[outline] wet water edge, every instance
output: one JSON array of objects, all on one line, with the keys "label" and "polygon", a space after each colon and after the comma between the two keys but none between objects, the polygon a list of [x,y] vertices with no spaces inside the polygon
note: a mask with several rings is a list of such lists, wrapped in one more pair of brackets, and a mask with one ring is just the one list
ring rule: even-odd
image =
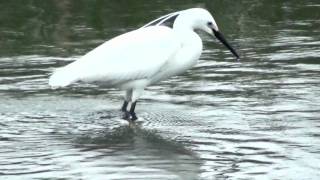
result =
[{"label": "wet water edge", "polygon": [[[285,170],[289,167],[278,165],[287,161],[291,164],[302,156],[307,157],[320,150],[315,145],[319,142],[312,137],[318,137],[317,128],[319,111],[317,94],[319,87],[317,64],[282,62],[274,63],[266,62],[262,63],[252,62],[244,60],[240,63],[221,61],[211,61],[209,56],[217,52],[206,51],[199,65],[184,75],[159,84],[148,90],[138,109],[143,116],[142,133],[136,132],[119,122],[120,115],[116,107],[120,107],[121,95],[117,90],[108,90],[85,85],[56,91],[50,90],[47,84],[47,78],[53,68],[57,65],[65,64],[76,58],[69,59],[33,56],[16,57],[28,61],[12,65],[8,64],[6,69],[11,69],[11,73],[2,72],[2,79],[1,93],[5,95],[2,102],[2,118],[10,121],[1,123],[8,130],[2,133],[2,142],[7,142],[8,147],[6,151],[2,153],[11,156],[8,150],[24,141],[26,147],[11,150],[12,152],[23,151],[34,153],[34,144],[45,141],[50,141],[50,148],[62,149],[61,156],[70,156],[63,151],[73,147],[76,155],[69,155],[73,158],[84,152],[106,151],[109,146],[111,152],[117,151],[123,152],[124,156],[132,153],[140,158],[139,150],[143,152],[149,148],[152,158],[157,157],[159,152],[172,153],[176,156],[186,156],[179,159],[180,163],[185,164],[196,161],[191,168],[194,175],[200,174],[204,177],[216,176],[220,177],[237,176],[264,175],[274,167]],[[14,158],[14,162],[9,162],[8,172],[2,174],[41,176],[53,170],[50,164],[47,170],[31,171],[32,167],[28,166],[25,170],[17,169],[17,173],[13,173],[10,165],[21,160]],[[179,143],[178,147],[163,148],[159,150],[159,146],[154,146],[153,140],[160,144],[171,143]],[[151,134],[165,141],[144,138],[150,132],[144,129],[151,129]],[[137,141],[143,141],[144,149],[137,150]],[[170,104],[174,105],[166,112],[161,111]],[[175,149],[182,149],[190,153],[183,154]],[[131,167],[125,162],[133,160],[124,159],[122,165]],[[22,159],[30,157],[28,153],[21,155]],[[133,161],[130,166],[134,166],[142,162]],[[249,170],[244,174],[240,171],[244,167]],[[184,112],[174,117],[168,117],[178,112]],[[309,165],[311,169],[318,169],[317,165]],[[115,171],[116,176],[127,173]],[[36,148],[43,149],[48,145],[44,144]],[[150,171],[140,169],[142,175]],[[137,170],[126,170],[125,172],[135,173]],[[50,61],[43,64],[42,60],[48,58]],[[287,155],[292,151],[297,151],[295,155]],[[182,166],[178,172],[183,171],[186,167]],[[109,109],[113,115],[105,114]],[[186,112],[190,112],[190,115],[182,116]],[[116,138],[116,143],[108,141]],[[90,149],[83,152],[82,148],[89,148]],[[153,163],[157,164],[158,160],[153,159]],[[33,165],[40,162],[28,162]],[[177,164],[171,162],[171,168]],[[105,126],[112,128],[105,131]],[[58,165],[57,169],[65,169]],[[2,59],[4,65],[7,59]],[[30,108],[29,102],[34,102]],[[79,145],[73,145],[77,140]],[[261,169],[256,169],[257,163]],[[31,122],[30,127],[25,125]],[[180,160],[187,158],[186,162]],[[114,156],[110,153],[107,157]],[[251,173],[250,167],[254,167]]]},{"label": "wet water edge", "polygon": [[[52,156],[46,155],[48,159],[69,156],[87,156],[97,151],[100,156],[96,156],[92,155],[92,161],[96,158],[105,160],[115,168],[114,161],[103,158],[117,156],[117,162],[124,156],[134,156],[133,159],[125,159],[121,165],[125,167],[138,165],[140,169],[146,175],[138,161],[149,161],[151,167],[158,163],[162,160],[168,158],[168,153],[175,157],[182,169],[178,169],[176,173],[187,169],[184,165],[192,163],[193,165],[191,169],[193,173],[196,167],[201,167],[205,173],[203,175],[209,177],[216,172],[220,174],[222,172],[234,174],[238,169],[232,166],[229,167],[230,163],[239,166],[265,166],[264,170],[262,167],[261,174],[265,174],[265,171],[269,169],[271,165],[279,166],[279,161],[290,160],[294,160],[284,153],[282,145],[292,146],[309,148],[284,139],[271,137],[269,139],[265,134],[261,133],[261,128],[257,128],[257,132],[243,133],[246,129],[252,131],[252,128],[244,127],[239,123],[240,127],[225,128],[228,122],[224,122],[220,129],[219,126],[210,127],[198,126],[199,129],[193,127],[190,137],[185,135],[185,129],[191,128],[187,126],[177,129],[177,124],[173,130],[172,125],[166,126],[162,122],[156,125],[149,121],[153,125],[151,132],[147,131],[148,125],[144,125],[144,130],[133,131],[132,127],[123,126],[119,127],[112,127],[112,130],[105,130],[106,123],[100,126],[101,120],[99,117],[99,121],[82,124],[73,120],[71,122],[79,124],[75,126],[67,124],[70,120],[64,121],[60,128],[54,127],[51,129],[64,129],[57,132],[42,126],[40,134],[34,133],[22,132],[30,134],[21,139],[27,147],[20,147],[19,150],[23,150],[26,154],[20,155],[24,158],[29,159],[28,150],[35,155],[37,160],[41,160],[38,153],[33,149],[46,149],[49,143],[51,148],[58,150],[58,152],[54,151]],[[172,167],[178,165],[168,160],[164,165]],[[25,169],[34,176],[42,176],[43,174],[35,174],[28,168]],[[42,141],[43,147],[34,147],[34,143],[38,143]],[[128,170],[119,174],[133,173],[137,172]],[[150,153],[150,159],[140,157]],[[282,130],[278,123],[275,126],[280,129],[280,135]],[[110,168],[102,165],[106,171]],[[67,169],[60,167],[63,172]],[[210,169],[215,166],[217,170]],[[275,147],[280,149],[275,152]],[[15,157],[15,161],[21,161]],[[167,127],[170,130],[164,131]],[[179,137],[182,133],[185,136]],[[34,141],[29,141],[31,137]],[[159,169],[163,169],[160,164]],[[10,172],[14,175],[14,174],[10,168]],[[273,132],[278,130],[271,129]],[[6,150],[5,154],[10,153]],[[156,158],[160,156],[161,160]],[[180,159],[186,159],[184,162]],[[83,160],[84,163],[89,160]],[[143,141],[140,145],[139,141]],[[90,168],[95,169],[95,166]],[[163,157],[160,155],[164,153]]]},{"label": "wet water edge", "polygon": [[[4,159],[14,159],[3,164],[8,169],[1,169],[4,175],[29,175],[33,177],[49,176],[53,171],[65,171],[65,161],[58,165],[51,165],[56,163],[41,164],[43,155],[46,160],[57,156],[74,158],[97,153],[101,156],[91,155],[91,161],[95,158],[104,159],[109,163],[115,161],[108,158],[112,156],[125,156],[119,166],[130,167],[138,166],[141,175],[150,175],[159,174],[159,177],[182,177],[176,172],[184,172],[187,168],[196,178],[200,174],[204,179],[212,176],[221,177],[243,177],[271,175],[274,169],[285,172],[289,168],[284,164],[293,164],[302,156],[307,158],[319,151],[318,142],[314,137],[318,137],[317,129],[319,109],[317,105],[319,100],[314,93],[318,92],[318,69],[306,64],[269,63],[259,64],[255,62],[214,62],[206,59],[206,52],[202,62],[191,71],[180,77],[159,84],[148,90],[138,109],[142,118],[141,128],[136,129],[129,126],[119,119],[120,115],[116,107],[120,107],[121,95],[118,91],[81,85],[68,89],[52,91],[46,83],[53,63],[32,67],[37,70],[30,75],[22,73],[25,66],[15,66],[16,73],[11,80],[6,73],[1,93],[5,95],[3,99],[1,119],[6,120],[0,124],[7,130],[1,132],[2,145],[9,147],[0,154],[5,154]],[[106,173],[119,177],[139,176],[137,169],[115,170],[111,171],[101,162],[102,172],[97,172],[96,166],[92,167],[93,174]],[[183,167],[170,173],[170,169],[177,166],[176,162],[166,161],[159,165],[159,153],[164,155],[163,160],[170,152]],[[311,169],[318,170],[316,163],[312,165],[298,161],[297,170],[303,163]],[[40,150],[46,151],[48,147],[59,151],[48,155]],[[63,174],[66,178],[77,174],[80,169]],[[78,161],[74,160],[68,163],[88,164],[87,158]],[[27,152],[19,157],[10,154],[18,151]],[[152,160],[145,170],[139,165]],[[142,157],[146,152],[151,153],[146,157]],[[128,154],[135,157],[127,159]],[[25,165],[23,159],[29,159]],[[41,169],[29,171],[35,167]],[[36,154],[33,149],[40,149]],[[24,147],[19,147],[23,141]],[[12,171],[17,166],[16,173]],[[243,168],[248,169],[244,174]],[[22,170],[20,166],[27,167]]]},{"label": "wet water edge", "polygon": [[[48,145],[52,148],[58,150],[58,152],[53,151],[54,157],[49,156],[48,159],[55,159],[59,157],[66,157],[70,156],[75,161],[73,156],[84,156],[92,154],[91,160],[96,164],[97,159],[101,159],[101,165],[108,175],[107,177],[112,177],[114,173],[117,178],[127,175],[135,176],[135,173],[150,177],[155,173],[160,177],[167,175],[166,171],[170,172],[173,167],[174,171],[180,172],[186,171],[189,177],[191,173],[198,174],[197,168],[201,162],[194,153],[182,146],[179,141],[175,141],[168,135],[164,137],[159,135],[156,130],[136,127],[130,127],[122,122],[119,118],[120,113],[114,111],[108,112],[102,111],[87,116],[86,122],[81,122],[67,117],[51,118],[42,122],[32,123],[31,126],[35,126],[35,124],[41,123],[41,132],[31,134],[36,134],[40,138],[35,138],[30,142],[29,136],[23,138],[25,146],[31,145],[30,149],[34,154],[34,150],[39,148],[33,146],[33,142],[41,142],[46,150]],[[74,163],[86,165],[90,159],[86,159]],[[51,122],[53,126],[48,125],[50,120],[56,122]],[[34,172],[30,172],[31,177],[35,175]],[[36,177],[41,177],[43,174],[37,174]],[[28,132],[22,132],[20,136],[26,133],[29,134]],[[38,126],[34,130],[39,131]],[[26,153],[20,156],[25,157]],[[67,170],[61,167],[64,172]],[[78,120],[83,121],[83,117]],[[10,141],[9,136],[6,141]],[[96,152],[100,156],[95,156]],[[37,157],[37,161],[42,159]],[[58,167],[62,164],[56,164]],[[95,169],[95,166],[89,168]],[[18,157],[14,158],[19,161]],[[24,152],[28,152],[26,148]],[[54,172],[54,169],[49,170]],[[29,117],[30,119],[35,117]]]},{"label": "wet water edge", "polygon": [[[11,41],[1,41],[0,45],[8,45],[1,48],[0,69],[0,179],[25,178],[43,179],[51,178],[79,179],[127,179],[131,178],[178,179],[272,179],[316,179],[320,176],[319,171],[320,86],[319,45],[320,40],[317,1],[308,1],[307,3],[278,1],[273,3],[262,1],[238,1],[236,13],[224,14],[231,6],[229,2],[216,2],[225,8],[214,8],[216,20],[227,37],[241,54],[242,58],[240,62],[236,62],[227,50],[210,37],[204,36],[205,50],[198,65],[183,75],[160,83],[148,89],[136,108],[140,119],[135,125],[122,120],[119,110],[122,99],[122,93],[114,89],[81,84],[65,89],[53,90],[47,85],[48,77],[54,69],[69,63],[112,36],[132,29],[138,24],[143,22],[142,17],[128,21],[128,13],[118,17],[113,13],[101,11],[99,15],[125,23],[111,23],[107,20],[98,28],[88,20],[81,14],[72,16],[75,23],[70,25],[69,31],[53,32],[55,26],[66,24],[68,15],[42,30],[44,34],[33,34],[29,37],[35,39],[29,43],[26,34],[15,28],[1,29],[1,33]],[[154,17],[176,9],[157,2],[163,11],[144,11]],[[261,9],[273,10],[269,17]],[[49,23],[35,18],[41,25]],[[182,8],[181,3],[173,7]],[[131,8],[127,11],[138,11]],[[133,6],[139,10],[139,6]]]},{"label": "wet water edge", "polygon": [[[300,145],[296,142],[290,141],[290,136],[286,139],[277,138],[273,137],[274,133],[270,138],[266,138],[269,131],[275,133],[278,131],[279,135],[283,135],[283,132],[288,135],[292,131],[294,135],[296,135],[295,131],[300,128],[298,124],[290,128],[291,124],[287,124],[278,119],[271,122],[269,117],[266,117],[264,125],[261,121],[256,122],[257,118],[251,125],[249,119],[244,119],[235,112],[236,115],[230,115],[229,109],[227,113],[224,106],[221,107],[217,106],[216,113],[208,114],[208,109],[213,107],[204,105],[203,109],[191,118],[190,115],[186,117],[181,117],[181,114],[177,115],[181,119],[180,123],[175,118],[169,118],[168,116],[177,112],[166,112],[160,116],[157,114],[153,115],[151,109],[149,109],[152,104],[156,104],[157,107],[153,108],[155,113],[159,107],[163,107],[160,102],[155,101],[149,104],[144,104],[147,102],[142,102],[141,108],[142,106],[141,112],[144,123],[143,128],[148,130],[148,122],[151,127],[152,131],[159,131],[155,134],[160,134],[160,139],[165,139],[171,143],[171,139],[175,143],[181,141],[183,149],[189,149],[185,151],[189,151],[192,150],[201,155],[196,158],[201,163],[210,163],[207,165],[202,165],[201,168],[209,168],[204,170],[204,176],[210,177],[212,174],[205,175],[207,174],[205,173],[214,172],[211,168],[217,166],[218,168],[220,163],[235,162],[233,155],[239,158],[237,164],[261,164],[269,168],[271,164],[277,164],[277,161],[271,159],[289,160],[293,160],[281,151],[287,146],[290,146],[309,149],[309,147],[305,145],[305,139],[303,138]],[[81,144],[88,144],[93,143],[92,147],[97,145],[100,147],[94,147],[93,150],[101,148],[105,149],[110,146],[117,149],[117,145],[107,140],[115,138],[121,144],[120,148],[116,150],[125,149],[122,145],[127,146],[128,136],[132,135],[135,139],[141,135],[132,133],[132,129],[125,127],[116,128],[119,124],[119,120],[115,120],[116,124],[111,124],[114,118],[118,119],[119,115],[117,109],[113,109],[116,102],[112,102],[112,107],[105,107],[105,100],[90,100],[91,98],[82,102],[79,102],[79,99],[72,99],[70,104],[66,103],[68,98],[63,97],[63,100],[66,107],[60,107],[68,112],[64,117],[60,115],[65,113],[60,111],[58,117],[50,117],[54,112],[47,112],[51,115],[45,115],[40,113],[39,117],[35,116],[30,109],[24,109],[28,106],[22,104],[21,108],[26,112],[31,113],[31,115],[26,115],[21,119],[26,119],[25,122],[17,121],[18,124],[29,122],[32,118],[36,123],[40,119],[48,119],[43,122],[45,126],[37,127],[29,131],[38,130],[44,131],[45,137],[49,135],[51,141],[51,136],[58,136],[60,141],[57,144],[61,143],[61,135],[51,135],[51,133],[56,134],[58,132],[51,132],[50,128],[57,129],[63,129],[62,135],[68,134],[71,136],[67,138],[62,138],[63,141],[67,140],[68,141],[61,144],[66,144],[81,139]],[[83,111],[79,108],[78,103],[80,103],[87,113],[93,104],[103,104],[102,112],[95,110],[94,116],[83,119],[89,115],[78,113]],[[125,128],[124,133],[118,137],[104,130],[106,125],[110,126],[114,129],[111,131],[117,134],[123,130],[120,129]],[[261,159],[261,154],[265,154],[267,160],[243,159],[240,157],[247,156],[259,156]],[[274,148],[274,143],[284,145],[284,147],[278,147],[281,152],[274,152],[274,150],[266,150],[265,146]],[[53,102],[55,107],[59,103],[59,99],[55,98],[44,100],[46,103]],[[49,127],[48,133],[45,131],[48,121],[53,121],[53,127]],[[116,115],[110,115],[103,113],[106,113],[104,109],[112,109],[111,114],[115,113]],[[179,124],[186,125],[181,127],[180,133],[177,133],[177,128]],[[16,106],[17,102],[11,102],[21,114],[21,110]],[[230,167],[232,170],[224,172],[227,174],[230,173],[234,174],[235,172],[231,171],[236,169]],[[43,101],[41,98],[31,97],[35,101]],[[67,111],[77,111],[75,113],[79,119],[73,118],[76,116],[72,113]],[[76,129],[84,130],[83,134],[78,135],[78,130]],[[234,147],[229,147],[232,143],[241,144]],[[194,117],[199,118],[196,123],[192,120]],[[191,105],[189,112],[195,112]],[[149,107],[145,113],[142,107]],[[19,125],[12,124],[12,126],[19,129]],[[124,141],[123,143],[120,136],[125,135]],[[168,130],[172,134],[163,138],[164,135],[168,135]],[[42,139],[35,139],[34,141],[42,142]],[[198,123],[204,120],[202,119],[206,119],[206,123]],[[26,137],[34,139],[32,134]],[[22,117],[10,117],[14,119],[19,119]],[[48,109],[54,109],[54,107],[47,106]],[[237,123],[229,119],[237,119]],[[250,131],[250,133],[242,133],[246,130]],[[233,128],[227,128],[229,123]],[[225,157],[219,161],[219,156]],[[31,99],[26,98],[27,104]],[[98,133],[89,133],[98,130]],[[178,111],[184,112],[185,108]],[[101,118],[100,119],[100,114],[105,114]],[[175,106],[171,108],[177,111]],[[258,114],[253,111],[247,113],[251,113]],[[9,119],[6,115],[3,119]],[[25,129],[25,123],[23,125],[22,129]],[[158,144],[164,144],[161,140]],[[302,112],[303,113],[309,114],[311,112]],[[37,109],[34,111],[41,111],[41,109]],[[99,133],[100,128],[102,128],[102,132]],[[186,107],[183,104],[178,106]],[[154,139],[150,141],[147,144],[154,141]],[[261,174],[265,174],[263,170],[262,170]],[[226,119],[226,114],[228,114],[228,118]],[[145,152],[145,149],[140,149],[144,152]],[[19,100],[19,104],[21,104],[21,100]],[[72,110],[72,108],[76,108],[76,110]],[[301,129],[306,125],[302,125]],[[311,148],[314,144],[310,144]],[[89,106],[83,107],[86,104]],[[148,116],[151,116],[149,121]],[[8,117],[13,116],[9,114]],[[188,136],[189,133],[193,135]],[[221,115],[219,117],[219,111]],[[192,128],[192,132],[189,131]],[[227,148],[227,150],[221,150]],[[270,113],[273,114],[272,110]],[[185,131],[187,128],[188,132]]]}]

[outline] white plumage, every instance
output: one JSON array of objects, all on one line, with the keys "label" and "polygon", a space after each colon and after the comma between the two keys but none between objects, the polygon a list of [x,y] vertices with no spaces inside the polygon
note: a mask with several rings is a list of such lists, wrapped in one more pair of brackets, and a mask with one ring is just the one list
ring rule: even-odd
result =
[{"label": "white plumage", "polygon": [[[136,118],[134,111],[136,101],[140,97],[145,87],[167,78],[181,73],[195,65],[201,54],[202,50],[202,42],[200,38],[194,31],[196,28],[202,30],[212,35],[218,33],[218,28],[213,18],[209,12],[203,9],[196,8],[186,10],[172,13],[155,20],[143,27],[116,37],[106,42],[89,52],[79,59],[64,67],[57,69],[49,79],[49,85],[53,87],[65,87],[76,82],[80,82],[102,84],[109,87],[117,87],[126,91],[125,102],[122,109],[125,113],[125,118],[135,120]],[[172,28],[161,25],[174,16],[176,17]],[[129,101],[133,103],[129,113],[126,109]],[[236,52],[229,46],[231,51]]]},{"label": "white plumage", "polygon": [[163,26],[152,26],[142,29],[140,29],[126,33],[108,41],[91,51],[76,61],[56,71],[49,80],[49,84],[52,86],[64,87],[78,81],[89,82],[102,83],[108,86],[121,86],[132,80],[151,79],[167,62],[174,57],[181,47],[178,40],[174,35],[170,28]]}]

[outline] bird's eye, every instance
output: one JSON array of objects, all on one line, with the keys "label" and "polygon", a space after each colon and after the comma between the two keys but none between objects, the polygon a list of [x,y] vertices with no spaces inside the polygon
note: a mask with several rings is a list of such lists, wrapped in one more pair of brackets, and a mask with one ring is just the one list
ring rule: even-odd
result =
[{"label": "bird's eye", "polygon": [[212,26],[214,24],[212,22],[208,22],[207,24],[208,26]]}]

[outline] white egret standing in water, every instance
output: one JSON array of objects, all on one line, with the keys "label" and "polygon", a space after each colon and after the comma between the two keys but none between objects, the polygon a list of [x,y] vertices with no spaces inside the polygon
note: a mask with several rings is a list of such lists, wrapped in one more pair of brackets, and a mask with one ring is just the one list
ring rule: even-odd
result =
[{"label": "white egret standing in water", "polygon": [[[194,66],[197,62],[202,52],[202,41],[195,30],[201,30],[215,37],[223,43],[238,59],[239,57],[235,50],[229,44],[220,32],[216,23],[213,17],[207,10],[200,8],[193,8],[172,13],[161,17],[151,22],[140,28],[118,36],[102,44],[70,64],[55,71],[49,80],[49,85],[53,87],[64,87],[77,82],[100,84],[109,87],[116,87],[125,91],[125,99],[121,109],[124,113],[124,119],[136,120],[135,107],[138,99],[142,94],[146,87],[165,79],[182,73]],[[173,20],[173,27],[168,27],[164,25]],[[129,110],[126,109],[129,104],[132,104]]]}]

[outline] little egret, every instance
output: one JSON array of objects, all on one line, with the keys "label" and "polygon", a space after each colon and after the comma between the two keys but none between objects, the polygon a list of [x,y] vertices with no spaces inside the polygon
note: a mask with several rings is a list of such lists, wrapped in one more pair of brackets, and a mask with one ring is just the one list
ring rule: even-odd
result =
[{"label": "little egret", "polygon": [[[193,8],[176,12],[163,16],[151,22],[140,28],[115,37],[92,50],[77,60],[64,67],[57,69],[49,79],[49,85],[54,88],[63,87],[67,86],[76,82],[92,83],[109,87],[115,87],[125,91],[124,103],[121,108],[124,114],[123,118],[132,121],[137,119],[135,112],[136,103],[146,87],[165,79],[182,73],[194,66],[197,62],[202,52],[202,41],[195,30],[201,30],[215,37],[219,40],[239,59],[237,52],[232,48],[220,32],[216,23],[213,17],[207,10],[200,8]],[[169,22],[173,22],[172,28],[165,25]],[[131,104],[131,108],[127,110],[129,104]]]}]

